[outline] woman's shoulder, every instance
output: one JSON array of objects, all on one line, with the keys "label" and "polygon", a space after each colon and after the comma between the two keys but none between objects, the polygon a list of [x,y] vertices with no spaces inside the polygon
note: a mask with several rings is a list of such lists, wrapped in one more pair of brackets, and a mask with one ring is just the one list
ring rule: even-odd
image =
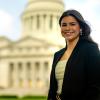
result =
[{"label": "woman's shoulder", "polygon": [[94,42],[88,41],[84,41],[83,44],[83,48],[81,48],[89,54],[87,55],[99,55],[100,57],[100,52],[98,44]]},{"label": "woman's shoulder", "polygon": [[89,49],[94,50],[95,49],[99,50],[99,48],[97,44],[96,43],[88,42],[86,46],[88,50]]},{"label": "woman's shoulder", "polygon": [[60,54],[62,54],[66,49],[66,47],[62,48],[55,52],[55,55]]},{"label": "woman's shoulder", "polygon": [[82,46],[86,49],[96,49],[94,48],[99,49],[98,44],[96,42],[83,39],[81,41]]}]

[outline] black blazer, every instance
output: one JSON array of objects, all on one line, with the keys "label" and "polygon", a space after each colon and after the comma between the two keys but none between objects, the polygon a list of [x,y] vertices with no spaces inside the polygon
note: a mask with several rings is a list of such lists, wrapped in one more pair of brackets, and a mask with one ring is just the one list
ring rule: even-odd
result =
[{"label": "black blazer", "polygon": [[[67,63],[66,62],[66,66],[65,70],[63,83],[62,87],[61,100],[100,100],[100,52],[97,45],[96,44],[80,38],[71,55]],[[56,78],[55,77],[55,69],[56,65],[64,53],[67,48],[68,47],[66,47],[55,53],[54,56],[52,67],[50,78],[50,86],[47,100],[56,100],[57,82]]]}]

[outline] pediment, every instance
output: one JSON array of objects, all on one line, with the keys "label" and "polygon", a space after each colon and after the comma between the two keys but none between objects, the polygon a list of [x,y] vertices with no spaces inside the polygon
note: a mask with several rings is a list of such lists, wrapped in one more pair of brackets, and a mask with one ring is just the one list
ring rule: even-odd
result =
[{"label": "pediment", "polygon": [[46,41],[35,38],[31,37],[28,37],[24,38],[14,43],[13,42],[13,46],[18,47],[39,47],[48,46],[49,45]]},{"label": "pediment", "polygon": [[18,40],[20,41],[12,42],[8,45],[2,48],[1,49],[1,53],[4,54],[4,53],[9,54],[8,52],[12,53],[13,52],[17,50],[19,51],[19,50],[23,51],[21,50],[25,50],[26,53],[27,50],[35,50],[33,51],[31,52],[34,52],[35,51],[35,54],[37,49],[38,50],[42,50],[42,52],[53,52],[58,50],[59,48],[59,46],[57,45],[52,44],[47,42],[46,41],[31,37],[27,37],[25,38]]},{"label": "pediment", "polygon": [[2,36],[0,38],[0,48],[2,48],[9,45],[10,43],[11,45],[11,41],[6,37]]}]

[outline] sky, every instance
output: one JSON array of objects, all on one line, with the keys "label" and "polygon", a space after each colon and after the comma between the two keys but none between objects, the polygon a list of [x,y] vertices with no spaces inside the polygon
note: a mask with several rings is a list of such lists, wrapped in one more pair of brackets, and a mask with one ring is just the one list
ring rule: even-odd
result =
[{"label": "sky", "polygon": [[[16,41],[17,40],[21,38],[21,15],[28,1],[29,0],[0,0],[0,36],[5,36],[12,40]],[[75,9],[79,11],[83,16],[84,18],[88,23],[91,27],[92,31],[91,35],[94,40],[100,45],[100,27],[99,29],[100,25],[99,26],[100,18],[99,20],[100,16],[100,0],[63,0],[65,4],[65,10],[70,9]]]}]

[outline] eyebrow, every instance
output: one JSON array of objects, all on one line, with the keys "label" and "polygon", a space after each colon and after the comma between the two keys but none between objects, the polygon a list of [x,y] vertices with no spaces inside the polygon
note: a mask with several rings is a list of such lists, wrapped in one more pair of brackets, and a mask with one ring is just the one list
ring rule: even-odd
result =
[{"label": "eyebrow", "polygon": [[69,25],[67,24],[71,25],[74,24],[75,25],[79,23],[77,22],[72,22],[66,23],[68,22],[64,22],[60,24],[63,25]]},{"label": "eyebrow", "polygon": [[[68,24],[67,22],[63,22],[60,24]],[[78,23],[76,22],[69,22],[69,25],[71,23]]]}]

